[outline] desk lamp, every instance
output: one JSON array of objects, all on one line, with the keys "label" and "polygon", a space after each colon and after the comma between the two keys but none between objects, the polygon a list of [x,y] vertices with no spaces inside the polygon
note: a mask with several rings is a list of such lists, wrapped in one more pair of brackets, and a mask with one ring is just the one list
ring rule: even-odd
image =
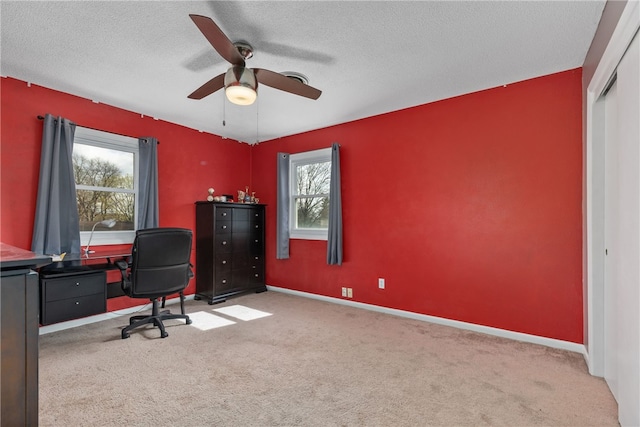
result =
[{"label": "desk lamp", "polygon": [[116,224],[116,220],[112,219],[106,219],[108,220],[99,221],[93,225],[89,240],[84,250],[84,255],[87,256],[91,253],[93,253],[96,251],[90,251],[89,249],[93,234],[97,225],[102,225],[106,227],[111,228]]}]

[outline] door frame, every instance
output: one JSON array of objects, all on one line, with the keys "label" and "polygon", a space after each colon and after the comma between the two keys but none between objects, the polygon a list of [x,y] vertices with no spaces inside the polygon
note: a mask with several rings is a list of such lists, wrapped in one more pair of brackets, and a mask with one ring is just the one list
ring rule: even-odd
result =
[{"label": "door frame", "polygon": [[604,377],[604,221],[604,164],[605,116],[604,103],[601,96],[614,76],[619,63],[640,27],[640,1],[628,1],[587,89],[586,140],[586,195],[585,217],[586,237],[586,271],[587,303],[585,307],[587,324],[586,349],[586,360],[591,375]]}]

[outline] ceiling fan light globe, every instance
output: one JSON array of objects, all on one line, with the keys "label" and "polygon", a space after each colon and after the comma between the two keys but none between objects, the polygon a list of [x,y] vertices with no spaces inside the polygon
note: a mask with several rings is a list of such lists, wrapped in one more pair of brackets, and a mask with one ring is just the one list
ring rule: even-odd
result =
[{"label": "ceiling fan light globe", "polygon": [[238,84],[234,85],[228,86],[225,90],[226,95],[228,100],[233,103],[239,105],[250,105],[254,103],[257,97],[257,93],[253,88]]},{"label": "ceiling fan light globe", "polygon": [[228,99],[231,102],[238,105],[251,105],[257,97],[257,82],[253,70],[251,69],[240,66],[236,66],[229,68],[225,75],[224,82],[225,92]]}]

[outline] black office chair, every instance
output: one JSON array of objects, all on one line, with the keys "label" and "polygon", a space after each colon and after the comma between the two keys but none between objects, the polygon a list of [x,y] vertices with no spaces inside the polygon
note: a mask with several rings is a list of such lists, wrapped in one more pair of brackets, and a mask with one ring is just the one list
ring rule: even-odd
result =
[{"label": "black office chair", "polygon": [[[162,320],[173,319],[184,319],[188,325],[191,321],[184,311],[184,298],[183,291],[193,276],[190,261],[192,242],[192,230],[177,228],[152,228],[137,231],[132,250],[132,260],[129,266],[125,260],[115,262],[122,274],[122,288],[125,294],[133,298],[149,298],[152,303],[152,313],[148,316],[143,315],[131,316],[128,327],[122,328],[122,339],[128,338],[132,329],[151,323],[159,327],[162,339],[168,336]],[[180,293],[181,314],[172,314],[169,310],[158,312],[158,299],[176,293]]]}]

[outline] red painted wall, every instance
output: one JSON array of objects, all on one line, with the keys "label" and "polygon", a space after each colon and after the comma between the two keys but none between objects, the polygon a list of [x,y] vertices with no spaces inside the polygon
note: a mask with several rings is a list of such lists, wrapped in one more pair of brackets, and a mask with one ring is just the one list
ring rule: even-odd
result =
[{"label": "red painted wall", "polygon": [[[264,143],[252,148],[252,180],[258,196],[267,203],[267,284],[341,299],[341,286],[352,287],[355,301],[579,343],[583,343],[581,191],[582,185],[581,68]],[[276,152],[295,153],[329,146],[334,141],[341,143],[341,161],[345,258],[342,266],[326,266],[326,242],[292,240],[289,260],[275,260]],[[377,277],[386,278],[386,290],[377,288]]]},{"label": "red painted wall", "polygon": [[[160,225],[182,227],[195,230],[195,200],[205,200],[208,187],[214,187],[217,194],[234,194],[236,190],[250,183],[250,162],[234,161],[242,158],[250,159],[250,146],[149,117],[103,104],[97,104],[87,99],[33,85],[11,78],[1,78],[1,131],[0,238],[3,242],[25,249],[30,249],[33,227],[40,161],[40,151],[43,122],[37,119],[38,115],[51,114],[68,118],[79,125],[131,136],[155,136],[160,142],[158,152]],[[127,296],[108,300],[108,310],[114,310],[141,304],[139,300],[131,300]],[[185,293],[190,294],[195,292],[195,281],[191,281]]]},{"label": "red painted wall", "polygon": [[[267,284],[339,298],[341,286],[352,287],[357,301],[574,342],[582,343],[581,185],[581,70],[578,69],[268,142],[252,147],[82,98],[1,77],[0,240],[22,248],[30,249],[38,176],[42,122],[35,117],[47,113],[64,116],[81,125],[133,136],[156,136],[159,141],[160,225],[194,228],[194,201],[205,199],[207,187],[213,186],[217,193],[230,193],[248,184],[267,205]],[[326,266],[326,242],[291,240],[291,259],[275,260],[276,152],[295,153],[329,146],[334,140],[341,143],[345,257],[343,266]],[[109,300],[109,311],[140,304],[123,296]],[[387,289],[377,289],[377,277],[385,277]],[[194,293],[194,281],[186,292]]]}]

